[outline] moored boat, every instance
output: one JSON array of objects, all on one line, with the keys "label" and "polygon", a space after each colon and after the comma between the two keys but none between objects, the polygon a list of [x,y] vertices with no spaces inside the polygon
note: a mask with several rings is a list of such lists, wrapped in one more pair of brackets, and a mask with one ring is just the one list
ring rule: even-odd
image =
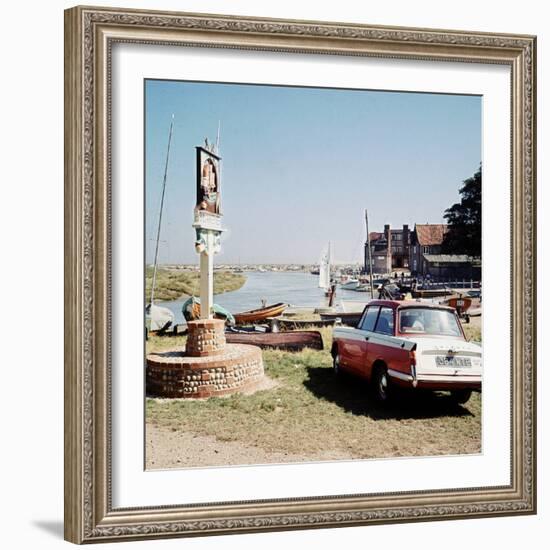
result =
[{"label": "moored boat", "polygon": [[340,284],[340,288],[343,290],[356,290],[360,283],[358,279],[348,279],[348,280]]},{"label": "moored boat", "polygon": [[240,324],[253,323],[266,320],[271,317],[276,317],[282,314],[284,310],[288,307],[288,304],[281,302],[256,309],[234,314],[235,323]]}]

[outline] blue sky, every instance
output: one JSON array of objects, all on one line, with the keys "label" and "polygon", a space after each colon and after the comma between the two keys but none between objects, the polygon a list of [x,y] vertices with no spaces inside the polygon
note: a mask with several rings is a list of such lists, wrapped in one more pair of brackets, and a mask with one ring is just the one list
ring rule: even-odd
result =
[{"label": "blue sky", "polygon": [[317,262],[322,249],[330,239],[336,262],[360,262],[365,235],[364,209],[368,207],[370,231],[382,230],[384,224],[442,223],[444,210],[459,199],[458,190],[462,181],[475,173],[481,161],[481,96],[472,96],[186,82],[147,80],[146,85],[146,208],[146,262],[152,262],[170,118],[176,115],[168,173],[159,258],[161,263],[198,263],[194,247],[193,214],[195,187],[195,146],[203,143],[205,137],[215,140],[219,120],[221,124],[222,195],[225,235],[216,263]]}]

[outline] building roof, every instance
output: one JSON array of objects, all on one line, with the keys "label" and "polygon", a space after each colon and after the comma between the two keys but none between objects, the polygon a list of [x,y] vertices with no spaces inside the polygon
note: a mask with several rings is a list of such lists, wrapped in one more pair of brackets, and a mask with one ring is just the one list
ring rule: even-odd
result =
[{"label": "building roof", "polygon": [[448,228],[447,224],[416,224],[415,227],[418,243],[423,246],[441,245]]},{"label": "building roof", "polygon": [[384,233],[376,232],[370,232],[369,234],[370,242],[375,241],[381,238],[382,237],[384,237]]},{"label": "building roof", "polygon": [[436,262],[443,263],[471,263],[473,259],[467,255],[462,255],[440,254],[425,254],[424,257],[428,262],[432,263]]}]

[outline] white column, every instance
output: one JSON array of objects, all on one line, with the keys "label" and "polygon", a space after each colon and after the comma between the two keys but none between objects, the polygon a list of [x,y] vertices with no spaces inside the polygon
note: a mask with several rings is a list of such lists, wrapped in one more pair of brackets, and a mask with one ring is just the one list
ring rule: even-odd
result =
[{"label": "white column", "polygon": [[212,318],[211,311],[213,303],[213,259],[214,255],[213,246],[213,231],[207,231],[207,245],[205,250],[200,255],[200,299],[201,303],[200,318],[206,320]]}]

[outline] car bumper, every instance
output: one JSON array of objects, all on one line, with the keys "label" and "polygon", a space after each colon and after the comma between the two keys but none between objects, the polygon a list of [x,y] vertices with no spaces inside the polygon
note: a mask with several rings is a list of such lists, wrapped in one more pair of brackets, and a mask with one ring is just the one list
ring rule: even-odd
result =
[{"label": "car bumper", "polygon": [[402,387],[407,387],[434,390],[447,390],[470,389],[476,391],[481,391],[481,387],[482,383],[481,376],[477,375],[420,375],[413,377],[412,375],[389,369],[388,374],[392,382],[396,385]]}]

